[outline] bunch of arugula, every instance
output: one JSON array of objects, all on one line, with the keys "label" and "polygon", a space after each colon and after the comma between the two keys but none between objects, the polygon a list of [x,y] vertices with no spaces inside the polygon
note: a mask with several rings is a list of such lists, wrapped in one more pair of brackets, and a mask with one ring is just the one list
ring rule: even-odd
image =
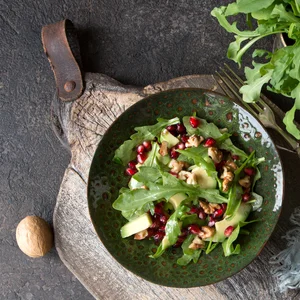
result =
[{"label": "bunch of arugula", "polygon": [[[275,34],[284,33],[294,42],[292,45],[277,49],[272,52],[261,49],[255,49],[253,53],[253,58],[260,57],[265,58],[265,62],[261,63],[253,61],[253,68],[245,67],[246,84],[239,90],[243,95],[244,102],[253,102],[257,100],[260,95],[263,85],[269,82],[268,89],[276,93],[296,99],[292,108],[287,112],[283,121],[286,126],[286,130],[297,139],[300,139],[300,132],[294,122],[295,112],[300,109],[300,0],[238,0],[225,6],[214,8],[211,13],[226,31],[235,35],[235,41],[230,44],[228,49],[227,56],[241,66],[242,57],[252,45],[262,38]],[[228,19],[240,13],[246,15],[249,30],[242,31],[237,28],[237,22],[230,23]],[[252,29],[253,19],[257,25],[255,29]]]}]

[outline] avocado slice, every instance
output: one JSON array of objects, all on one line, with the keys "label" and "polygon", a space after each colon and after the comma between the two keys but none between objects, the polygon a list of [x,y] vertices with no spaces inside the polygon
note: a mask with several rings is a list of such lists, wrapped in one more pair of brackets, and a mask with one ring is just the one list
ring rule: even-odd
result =
[{"label": "avocado slice", "polygon": [[162,248],[165,249],[166,249],[171,246],[171,245],[167,237],[168,236],[165,236],[162,241]]},{"label": "avocado slice", "polygon": [[176,194],[171,197],[170,197],[169,201],[173,206],[175,211],[177,209],[181,202],[187,198],[187,195],[184,193],[178,193]]},{"label": "avocado slice", "polygon": [[206,170],[203,168],[198,166],[194,168],[193,169],[191,172],[196,175],[197,181],[197,183],[201,188],[206,189],[215,189],[217,185],[217,183],[216,179],[208,175]]},{"label": "avocado slice", "polygon": [[132,177],[131,176],[130,182],[129,180],[128,186],[130,189],[131,190],[137,189],[143,187],[144,185],[144,183],[138,181]]},{"label": "avocado slice", "polygon": [[174,146],[180,142],[179,139],[174,136],[166,129],[165,129],[161,132],[160,141],[163,142],[163,141],[167,142],[168,146],[168,148],[170,148]]},{"label": "avocado slice", "polygon": [[122,238],[125,238],[137,233],[148,228],[152,225],[152,220],[149,214],[148,213],[144,213],[144,214],[130,221],[123,226],[120,230]]},{"label": "avocado slice", "polygon": [[157,153],[157,159],[164,165],[168,165],[170,163],[171,159],[169,155],[162,156],[161,154]]},{"label": "avocado slice", "polygon": [[220,221],[215,223],[215,227],[216,231],[212,239],[213,242],[222,242],[227,238],[224,234],[225,229],[230,226],[236,227],[240,222],[244,222],[247,218],[250,213],[252,208],[251,204],[246,203],[242,202],[240,206],[234,215],[231,219],[226,218]]}]

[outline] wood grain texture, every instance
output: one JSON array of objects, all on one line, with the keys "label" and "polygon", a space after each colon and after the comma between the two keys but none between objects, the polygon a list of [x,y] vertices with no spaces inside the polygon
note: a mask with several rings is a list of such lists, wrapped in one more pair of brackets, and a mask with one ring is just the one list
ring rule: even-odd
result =
[{"label": "wood grain texture", "polygon": [[[115,261],[104,247],[95,232],[89,217],[86,194],[86,186],[90,164],[96,147],[106,130],[116,117],[120,115],[129,106],[148,95],[164,90],[182,87],[199,87],[218,91],[216,83],[210,75],[196,75],[183,77],[141,88],[123,85],[107,76],[99,74],[86,73],[86,90],[82,97],[71,104],[66,104],[55,99],[53,120],[56,120],[55,129],[62,141],[69,144],[72,155],[71,162],[65,173],[58,197],[54,215],[54,223],[56,247],[61,259],[91,293],[95,298],[102,299],[201,299],[205,300],[220,299],[296,299],[300,294],[296,291],[291,291],[283,295],[276,291],[276,283],[271,275],[268,261],[272,255],[276,254],[285,247],[285,243],[280,237],[289,228],[288,217],[297,204],[294,197],[287,196],[290,205],[283,210],[281,219],[271,239],[260,255],[247,267],[235,276],[214,285],[197,288],[181,289],[162,287],[148,282],[130,273]],[[283,151],[282,156],[287,163],[299,164],[297,157]],[[298,179],[296,173],[290,172],[286,178],[291,183]],[[300,187],[291,187],[294,196],[296,188],[300,193]],[[277,142],[281,141],[275,136]]]}]

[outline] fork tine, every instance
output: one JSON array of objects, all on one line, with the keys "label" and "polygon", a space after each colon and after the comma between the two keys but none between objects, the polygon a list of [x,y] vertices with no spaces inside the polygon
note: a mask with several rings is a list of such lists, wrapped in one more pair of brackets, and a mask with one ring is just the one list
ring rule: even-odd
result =
[{"label": "fork tine", "polygon": [[[229,65],[225,63],[224,65],[227,69],[235,78],[240,84],[240,86],[239,87],[237,83],[236,86],[239,88],[244,85],[244,81],[231,69]],[[261,113],[263,112],[263,108],[260,107],[256,104],[258,103],[251,103],[251,104],[257,111]],[[264,107],[268,106],[267,105],[260,97],[257,101]],[[230,80],[233,82],[234,84],[234,80]],[[248,105],[250,105],[249,103]]]},{"label": "fork tine", "polygon": [[239,82],[241,85],[244,85],[244,81],[232,70],[228,64],[224,63],[224,65],[230,72]]},{"label": "fork tine", "polygon": [[[222,70],[222,71],[228,79],[228,80],[218,72],[216,72],[216,73],[226,86],[231,92],[248,110],[249,111],[255,116],[258,117],[258,114],[247,104],[249,103],[242,102],[242,98],[238,92],[232,87],[232,84],[237,88],[238,88],[237,84],[234,82],[224,70]],[[216,81],[221,88],[225,93],[228,96],[230,96],[224,89],[220,82],[217,79]],[[230,82],[233,84],[228,83]]]},{"label": "fork tine", "polygon": [[234,86],[234,83],[232,81],[232,80],[225,71],[221,69],[221,70],[226,77],[226,78],[223,76],[218,72],[216,72],[216,73],[226,86],[230,91],[238,100],[242,101],[242,97],[240,95],[233,87],[229,82],[229,81],[232,82]]}]

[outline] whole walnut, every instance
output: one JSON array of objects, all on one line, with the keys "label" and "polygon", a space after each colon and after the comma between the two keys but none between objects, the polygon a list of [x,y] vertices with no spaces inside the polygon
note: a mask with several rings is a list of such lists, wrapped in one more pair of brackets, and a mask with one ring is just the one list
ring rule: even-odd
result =
[{"label": "whole walnut", "polygon": [[43,256],[52,248],[53,244],[53,234],[51,229],[48,223],[43,219],[39,217],[35,216],[26,216],[18,225],[16,231],[16,237],[17,243],[20,249],[27,255],[34,258]]}]

